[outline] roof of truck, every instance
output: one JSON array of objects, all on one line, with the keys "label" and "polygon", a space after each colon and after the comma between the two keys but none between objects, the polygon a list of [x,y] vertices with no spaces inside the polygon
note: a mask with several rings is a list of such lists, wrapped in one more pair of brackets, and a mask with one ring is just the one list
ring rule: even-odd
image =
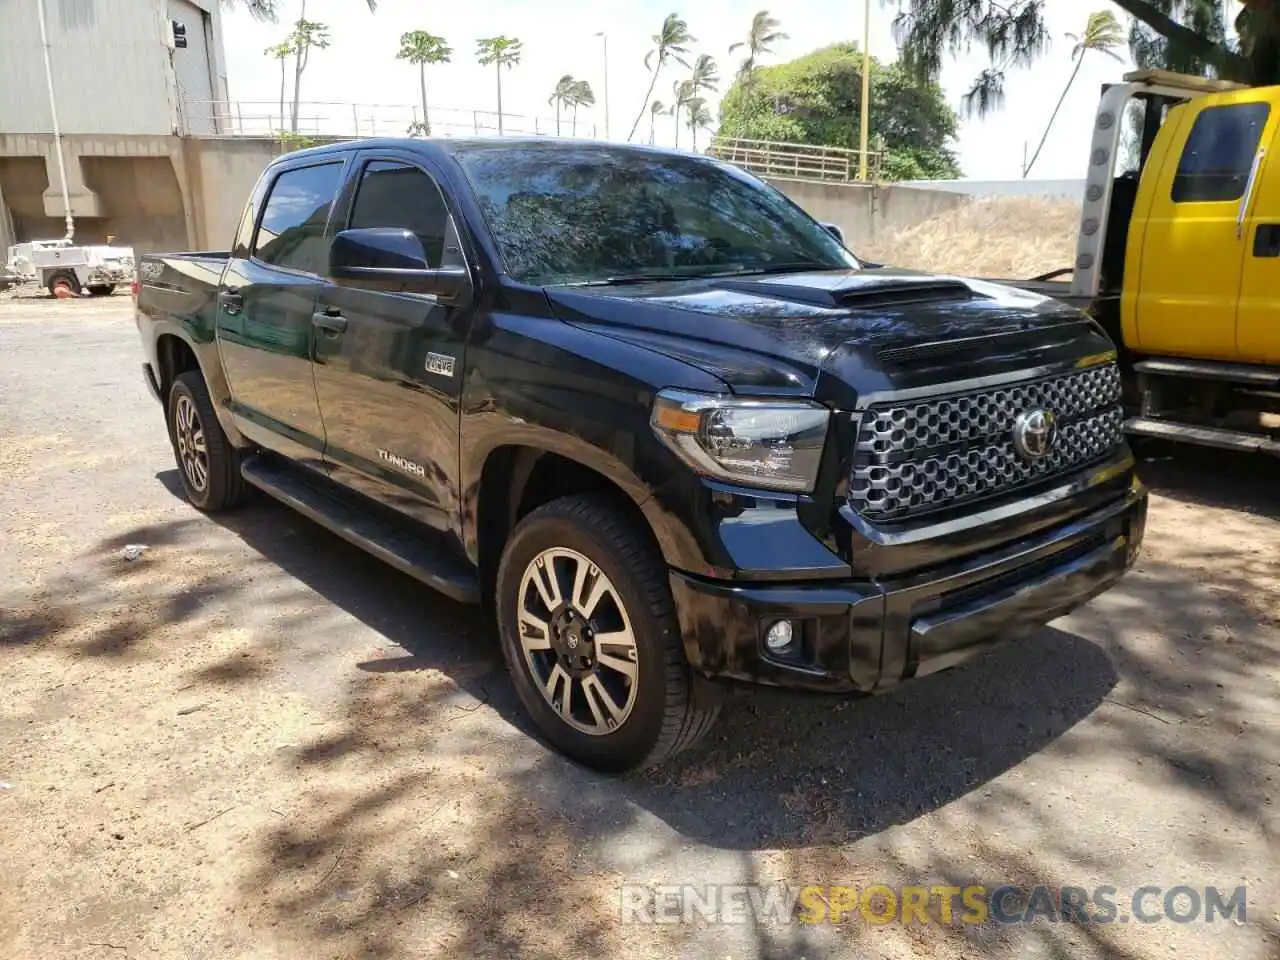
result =
[{"label": "roof of truck", "polygon": [[636,152],[696,158],[703,155],[661,147],[572,138],[536,137],[404,138],[369,138],[331,143],[283,154],[275,162],[311,155],[319,156],[356,150],[397,148],[432,156],[441,157],[495,147],[526,150],[569,151],[586,147],[622,152]]}]

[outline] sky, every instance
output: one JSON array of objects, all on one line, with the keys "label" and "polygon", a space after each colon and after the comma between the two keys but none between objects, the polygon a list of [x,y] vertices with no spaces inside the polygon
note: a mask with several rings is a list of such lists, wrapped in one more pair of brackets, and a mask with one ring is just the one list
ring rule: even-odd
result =
[{"label": "sky", "polygon": [[[403,135],[419,98],[417,69],[394,58],[402,32],[419,28],[447,38],[454,50],[453,62],[428,69],[428,100],[436,133],[471,134],[477,110],[482,124],[496,123],[495,67],[479,67],[474,56],[476,38],[505,34],[523,40],[523,62],[503,74],[503,113],[522,115],[507,127],[554,133],[554,110],[546,103],[559,76],[568,73],[592,83],[598,104],[579,112],[578,135],[605,137],[605,45],[608,51],[609,138],[624,141],[643,105],[650,78],[642,62],[665,15],[675,10],[685,17],[696,40],[690,53],[709,53],[719,61],[725,89],[741,56],[728,54],[729,45],[744,38],[761,0],[700,0],[682,8],[673,0],[544,0],[540,3],[484,0],[468,3],[427,3],[422,0],[381,0],[371,15],[364,0],[307,0],[306,18],[328,24],[333,42],[328,49],[314,51],[302,85],[302,101],[327,103],[302,109],[301,114],[326,132]],[[1109,6],[1104,0],[1046,0],[1046,15],[1054,45],[1034,67],[1009,73],[1004,109],[986,118],[962,119],[957,148],[964,175],[981,179],[1019,179],[1025,143],[1033,150],[1073,67],[1069,34],[1082,32],[1088,11]],[[268,115],[279,113],[280,68],[262,52],[287,34],[286,22],[297,18],[301,0],[282,0],[280,24],[259,23],[239,8],[224,8],[223,33],[230,94],[247,126],[273,124]],[[1083,177],[1100,86],[1133,69],[1125,50],[1123,63],[1095,54],[1088,55],[1032,175],[1039,180]],[[864,6],[856,0],[792,0],[769,7],[789,36],[764,63],[782,62],[836,41],[862,39]],[[942,77],[946,98],[956,109],[977,72],[988,63],[983,50],[947,64]],[[898,4],[871,0],[871,52],[884,61],[898,57],[890,26]],[[672,83],[685,73],[677,66],[659,76],[654,96],[670,103]],[[670,146],[674,142],[673,118],[659,117],[656,142]],[[636,138],[648,140],[647,111]],[[681,146],[689,146],[689,130],[680,129]],[[708,97],[716,114],[718,97]]]}]

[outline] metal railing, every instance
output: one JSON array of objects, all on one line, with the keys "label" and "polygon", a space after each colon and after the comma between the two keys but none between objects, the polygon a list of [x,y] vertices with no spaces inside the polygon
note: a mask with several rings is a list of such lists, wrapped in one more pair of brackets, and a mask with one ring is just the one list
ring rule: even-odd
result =
[{"label": "metal railing", "polygon": [[[337,138],[349,137],[404,136],[417,129],[422,117],[421,105],[304,101],[299,104],[297,134],[304,137]],[[182,106],[182,132],[194,135],[246,137],[276,137],[292,132],[292,104],[286,100],[282,116],[280,101],[215,101],[185,100]],[[499,132],[498,114],[494,111],[429,106],[432,135],[449,137],[496,136]],[[556,118],[504,113],[502,117],[502,134],[509,136],[554,136],[595,138],[598,132],[594,122],[581,117],[575,124],[571,115],[562,115],[558,124]]]},{"label": "metal railing", "polygon": [[[834,182],[854,182],[858,180],[861,151],[854,149],[736,138],[715,137],[708,151],[712,155],[732,163],[757,176],[766,178]],[[883,150],[867,150],[868,180],[879,180]]]}]

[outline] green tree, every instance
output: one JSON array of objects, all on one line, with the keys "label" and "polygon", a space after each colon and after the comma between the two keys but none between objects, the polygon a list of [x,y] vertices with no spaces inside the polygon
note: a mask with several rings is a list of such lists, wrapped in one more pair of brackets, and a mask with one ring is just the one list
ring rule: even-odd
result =
[{"label": "green tree", "polygon": [[651,71],[651,81],[645,99],[628,136],[628,143],[633,138],[651,98],[660,72],[669,60],[674,60],[684,66],[689,66],[683,56],[688,53],[688,45],[696,39],[689,33],[687,23],[675,13],[671,13],[665,18],[660,32],[652,37],[655,46],[645,57],[645,67]]},{"label": "green tree", "polygon": [[697,134],[699,129],[705,129],[709,127],[714,119],[703,97],[694,97],[686,105],[687,124],[692,134],[692,151],[697,152]]},{"label": "green tree", "polygon": [[[1226,0],[1111,0],[1133,19],[1129,44],[1136,63],[1258,84],[1280,83],[1280,4],[1272,0],[1250,0],[1234,20],[1235,38],[1226,36]],[[965,110],[983,114],[1002,105],[1005,79],[1008,70],[1028,66],[1047,51],[1049,44],[1043,0],[906,0],[894,23],[904,65],[921,79],[936,79],[947,56],[965,52],[975,43],[987,49],[991,63],[974,80],[964,99]]]},{"label": "green tree", "polygon": [[1027,177],[1041,153],[1058,114],[1078,75],[1087,53],[1093,51],[1104,54],[1118,61],[1124,59],[1113,51],[1124,43],[1124,31],[1110,10],[1102,10],[1089,15],[1084,33],[1079,36],[1068,33],[1068,38],[1076,41],[1072,54],[1075,66],[1065,87],[1050,117],[1041,140],[1023,171],[1023,179]]},{"label": "green tree", "polygon": [[294,57],[294,73],[295,77],[291,118],[291,133],[298,134],[301,81],[302,76],[309,62],[309,56],[312,49],[324,49],[330,46],[328,27],[323,23],[299,19],[294,25],[294,29],[287,40]]},{"label": "green tree", "polygon": [[419,67],[420,93],[423,118],[420,128],[424,136],[431,136],[431,130],[428,109],[425,67],[429,64],[450,63],[453,51],[445,39],[422,30],[414,30],[402,34],[400,41],[400,48],[395,57]]},{"label": "green tree", "polygon": [[264,51],[264,55],[278,60],[280,65],[280,92],[279,96],[280,118],[280,130],[284,131],[285,123],[286,77],[286,60],[294,54],[291,40],[287,39],[277,44],[270,46]]},{"label": "green tree", "polygon": [[649,145],[654,145],[655,141],[655,127],[656,117],[670,112],[660,100],[654,100],[649,104],[650,120]]},{"label": "green tree", "polygon": [[596,102],[594,92],[588,81],[580,80],[574,82],[570,88],[568,104],[573,109],[573,135],[576,136],[576,129],[578,108],[582,106],[594,106]]},{"label": "green tree", "polygon": [[567,108],[572,100],[574,87],[577,82],[571,74],[565,74],[558,81],[548,101],[548,105],[554,105],[556,117],[556,135],[561,136],[561,114],[562,108]]},{"label": "green tree", "polygon": [[519,39],[501,36],[476,40],[476,57],[481,66],[495,65],[497,75],[497,95],[498,129],[499,135],[504,134],[501,78],[503,67],[510,69],[521,61],[522,43]]},{"label": "green tree", "polygon": [[771,52],[773,43],[789,38],[787,34],[779,30],[780,21],[770,16],[768,10],[761,10],[754,15],[746,41],[734,43],[729,48],[728,52],[732,54],[739,49],[746,47],[747,56],[740,65],[738,73],[739,81],[747,85],[760,57]]},{"label": "green tree", "polygon": [[[741,75],[725,94],[720,107],[719,137],[770,140],[856,149],[859,144],[862,56],[856,43],[840,43],[810,53],[784,64],[756,68],[747,82]],[[880,174],[887,179],[952,178],[960,175],[952,145],[959,121],[936,83],[918,81],[898,63],[885,67],[873,58],[871,80],[871,112],[874,134],[883,140],[885,154]]]}]

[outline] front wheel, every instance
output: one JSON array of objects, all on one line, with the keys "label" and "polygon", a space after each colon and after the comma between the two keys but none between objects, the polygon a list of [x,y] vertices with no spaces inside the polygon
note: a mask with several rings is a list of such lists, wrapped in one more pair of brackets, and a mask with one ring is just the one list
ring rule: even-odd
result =
[{"label": "front wheel", "polygon": [[504,551],[497,578],[497,609],[502,650],[523,706],[546,739],[566,755],[596,769],[615,772],[652,765],[693,744],[710,728],[719,710],[687,666],[663,560],[633,520],[609,500],[595,497],[567,497],[540,507],[521,521]]}]

